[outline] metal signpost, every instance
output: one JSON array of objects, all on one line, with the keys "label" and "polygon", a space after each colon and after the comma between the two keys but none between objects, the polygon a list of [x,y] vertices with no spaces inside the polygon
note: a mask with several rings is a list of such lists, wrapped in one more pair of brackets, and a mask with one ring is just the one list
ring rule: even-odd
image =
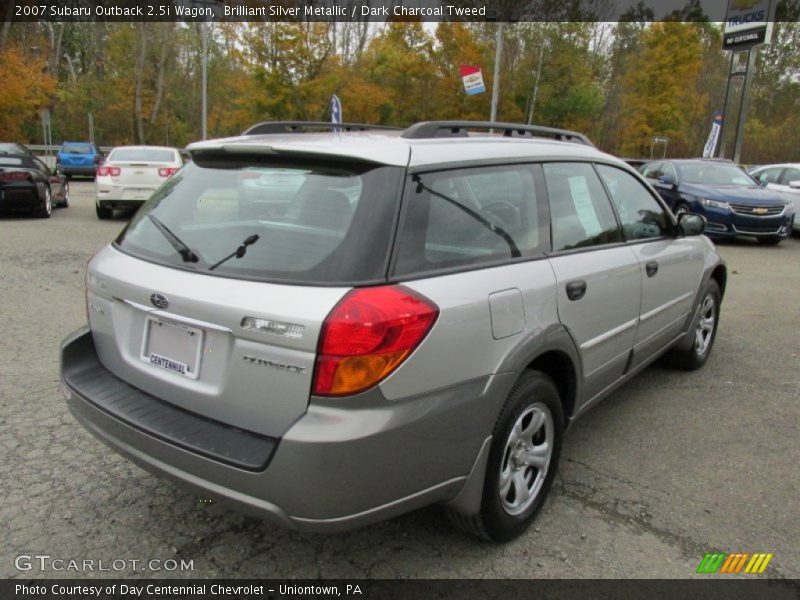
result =
[{"label": "metal signpost", "polygon": [[[756,58],[757,46],[770,43],[777,0],[729,0],[723,36],[723,49],[732,51],[731,66],[729,71],[723,111],[723,118],[717,156],[724,157],[726,142],[726,124],[732,121],[727,115],[729,97],[734,79],[738,77],[744,77],[739,105],[739,112],[734,140],[733,161],[739,164],[744,134],[750,87]],[[742,53],[746,53],[746,61],[741,61]],[[743,70],[741,64],[745,65]]]}]

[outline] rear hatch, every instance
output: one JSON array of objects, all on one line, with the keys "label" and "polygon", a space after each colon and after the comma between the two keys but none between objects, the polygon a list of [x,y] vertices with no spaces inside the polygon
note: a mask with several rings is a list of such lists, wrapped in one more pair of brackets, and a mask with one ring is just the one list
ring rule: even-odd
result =
[{"label": "rear hatch", "polygon": [[89,146],[77,144],[65,144],[59,152],[59,162],[65,166],[91,166],[95,164],[95,155],[93,149]]},{"label": "rear hatch", "polygon": [[[279,438],[308,406],[320,329],[328,313],[352,286],[384,281],[402,168],[360,164],[331,167],[293,161],[272,165],[243,158],[203,165],[189,163],[145,204],[114,244],[97,255],[89,265],[87,309],[98,355],[105,368],[135,387],[192,412],[247,430]],[[254,179],[276,177],[275,185],[252,185]]]}]

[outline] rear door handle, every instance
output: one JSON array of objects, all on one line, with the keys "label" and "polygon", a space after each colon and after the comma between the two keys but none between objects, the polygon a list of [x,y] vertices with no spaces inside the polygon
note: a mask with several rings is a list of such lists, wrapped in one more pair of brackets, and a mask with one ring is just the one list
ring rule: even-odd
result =
[{"label": "rear door handle", "polygon": [[655,261],[651,261],[646,263],[645,267],[647,276],[652,278],[657,274],[659,267],[658,263]]},{"label": "rear door handle", "polygon": [[586,281],[582,280],[574,280],[576,281],[571,281],[566,284],[566,291],[568,298],[572,301],[576,301],[580,299],[585,295],[586,291],[587,285]]}]

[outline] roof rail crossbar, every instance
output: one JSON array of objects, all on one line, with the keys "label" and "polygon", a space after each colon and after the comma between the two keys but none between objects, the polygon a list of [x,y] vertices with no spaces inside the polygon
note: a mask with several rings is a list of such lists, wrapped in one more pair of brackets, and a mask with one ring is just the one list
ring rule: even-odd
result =
[{"label": "roof rail crossbar", "polygon": [[310,121],[274,121],[258,123],[247,129],[242,135],[280,134],[291,133],[299,133],[308,130],[318,129],[325,130],[361,131],[376,130],[401,130],[401,128],[388,126],[364,124],[349,123],[316,122]]},{"label": "roof rail crossbar", "polygon": [[584,134],[573,131],[542,126],[513,123],[484,121],[429,121],[417,123],[407,128],[401,136],[407,139],[423,139],[441,137],[466,137],[468,129],[490,129],[501,132],[503,136],[508,137],[520,136],[525,137],[546,137],[561,141],[575,142],[590,146],[595,146]]}]

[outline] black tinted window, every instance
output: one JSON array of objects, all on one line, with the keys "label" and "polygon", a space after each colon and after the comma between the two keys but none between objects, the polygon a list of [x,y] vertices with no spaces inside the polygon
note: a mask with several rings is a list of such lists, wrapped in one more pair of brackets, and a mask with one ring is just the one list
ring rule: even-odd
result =
[{"label": "black tinted window", "polygon": [[554,250],[566,250],[622,241],[621,235],[611,206],[599,178],[591,165],[583,163],[549,163],[544,165],[544,171],[550,203]]},{"label": "black tinted window", "polygon": [[456,170],[416,175],[407,184],[407,213],[399,243],[396,273],[401,274],[538,254],[544,251],[549,244],[547,223],[543,212],[544,208],[537,198],[532,167],[516,165]]},{"label": "black tinted window", "polygon": [[620,169],[603,165],[596,166],[610,194],[622,224],[625,239],[630,240],[642,239],[662,236],[667,232],[669,225],[668,217],[660,205],[640,181],[628,173]]},{"label": "black tinted window", "polygon": [[[224,160],[203,166],[191,161],[163,184],[137,213],[116,243],[121,249],[142,258],[177,267],[209,272],[209,268],[236,250],[245,239],[258,235],[258,240],[248,247],[245,256],[228,260],[211,272],[219,275],[283,282],[335,284],[355,284],[385,277],[392,228],[402,171],[398,168],[358,165],[331,167],[300,162],[291,164],[250,163],[243,158],[235,164]],[[164,226],[201,258],[197,263],[184,262],[164,231]]]}]

